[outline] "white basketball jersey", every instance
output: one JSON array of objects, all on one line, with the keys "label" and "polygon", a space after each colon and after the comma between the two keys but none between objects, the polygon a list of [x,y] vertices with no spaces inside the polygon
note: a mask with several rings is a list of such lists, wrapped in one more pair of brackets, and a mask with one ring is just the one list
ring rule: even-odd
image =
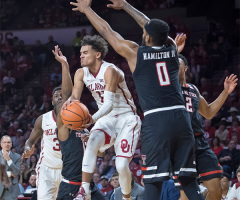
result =
[{"label": "white basketball jersey", "polygon": [[56,121],[54,117],[53,110],[43,114],[42,121],[42,126],[43,134],[41,142],[41,150],[40,157],[38,163],[38,165],[42,165],[55,169],[61,169],[62,167],[62,156],[60,147],[58,139],[56,133],[57,126],[56,125]]},{"label": "white basketball jersey", "polygon": [[[99,109],[100,109],[104,102],[104,98],[105,82],[104,76],[106,69],[110,66],[115,67],[123,76],[124,77],[124,73],[118,68],[114,65],[114,64],[103,61],[103,62],[97,74],[95,75],[92,74],[87,67],[83,68],[84,72],[84,76],[83,80],[87,88],[89,89],[97,103]],[[124,78],[124,80],[124,81],[118,84],[117,89],[115,94],[115,98],[113,103],[113,107],[112,111],[106,116],[113,116],[122,114],[130,112],[136,114],[136,108],[133,101],[131,94],[128,89]]]}]

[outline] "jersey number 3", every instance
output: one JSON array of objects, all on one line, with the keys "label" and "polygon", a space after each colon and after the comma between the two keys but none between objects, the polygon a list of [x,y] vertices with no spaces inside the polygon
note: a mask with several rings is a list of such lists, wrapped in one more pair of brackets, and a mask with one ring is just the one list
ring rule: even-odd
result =
[{"label": "jersey number 3", "polygon": [[156,64],[156,68],[157,72],[160,85],[161,86],[166,86],[170,85],[170,80],[167,69],[166,62],[157,62]]},{"label": "jersey number 3", "polygon": [[54,138],[53,141],[55,145],[54,147],[53,145],[53,150],[56,151],[60,151],[61,149],[60,150],[60,145],[58,139],[56,138]]}]

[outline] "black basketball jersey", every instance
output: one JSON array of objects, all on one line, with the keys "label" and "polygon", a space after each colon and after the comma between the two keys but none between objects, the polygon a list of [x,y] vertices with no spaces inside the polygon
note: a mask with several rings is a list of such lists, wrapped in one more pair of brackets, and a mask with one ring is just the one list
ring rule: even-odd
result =
[{"label": "black basketball jersey", "polygon": [[[82,181],[82,163],[84,151],[83,148],[83,144],[81,138],[81,132],[73,130],[69,130],[70,132],[68,139],[65,141],[60,141],[59,139],[59,143],[61,148],[63,164],[62,172],[62,176],[69,181],[80,182]],[[57,130],[57,134],[58,136],[58,132]]]},{"label": "black basketball jersey", "polygon": [[183,97],[181,91],[181,86],[179,82],[179,63],[176,49],[171,44],[170,46],[156,47],[144,46],[140,46],[138,50],[137,57],[137,61],[136,68],[133,74],[133,78],[137,92],[141,108],[145,112],[153,109],[165,107],[169,107],[179,105],[184,105]]},{"label": "black basketball jersey", "polygon": [[197,90],[194,85],[186,83],[186,87],[182,87],[182,93],[186,104],[186,108],[187,110],[190,114],[191,118],[191,122],[194,134],[196,135],[201,134],[205,133],[204,132],[201,125],[200,120],[199,111],[198,113],[199,105],[199,94]]}]

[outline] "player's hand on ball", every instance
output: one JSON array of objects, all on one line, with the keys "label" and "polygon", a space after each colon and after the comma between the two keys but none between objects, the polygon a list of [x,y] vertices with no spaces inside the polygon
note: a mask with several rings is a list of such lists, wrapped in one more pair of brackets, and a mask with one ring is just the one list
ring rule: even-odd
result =
[{"label": "player's hand on ball", "polygon": [[61,110],[66,109],[68,105],[69,106],[72,104],[70,103],[76,102],[79,100],[71,99],[71,96],[63,105]]},{"label": "player's hand on ball", "polygon": [[108,4],[107,7],[112,8],[118,10],[123,9],[123,7],[126,2],[125,0],[108,0],[110,1],[114,4]]},{"label": "player's hand on ball", "polygon": [[25,147],[25,150],[23,154],[22,155],[22,159],[27,158],[29,158],[34,152],[35,148],[34,144],[31,148],[31,150],[29,147]]},{"label": "player's hand on ball", "polygon": [[93,1],[89,0],[77,0],[77,3],[73,2],[70,2],[71,5],[76,6],[76,7],[71,10],[75,11],[79,11],[83,13],[84,13],[84,10],[89,7],[91,6],[91,2]]},{"label": "player's hand on ball", "polygon": [[81,130],[86,129],[91,125],[94,123],[91,115],[89,113],[89,118],[90,118],[87,124],[82,125],[80,128]]}]

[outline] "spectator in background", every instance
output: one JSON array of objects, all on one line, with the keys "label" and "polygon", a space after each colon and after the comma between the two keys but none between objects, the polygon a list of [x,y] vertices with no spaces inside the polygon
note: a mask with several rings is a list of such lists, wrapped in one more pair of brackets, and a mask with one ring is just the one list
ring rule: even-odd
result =
[{"label": "spectator in background", "polygon": [[209,119],[205,119],[204,124],[204,137],[208,140],[210,141],[215,135],[215,133],[216,129],[211,125],[211,120]]},{"label": "spectator in background", "polygon": [[7,135],[11,137],[18,135],[17,134],[17,130],[19,129],[20,125],[18,120],[15,120],[12,126],[9,127],[7,131]]},{"label": "spectator in background", "polygon": [[236,169],[238,166],[240,162],[240,151],[236,149],[236,142],[234,140],[230,140],[228,144],[228,149],[223,149],[218,156],[219,161],[223,168],[223,171],[229,174],[232,174],[232,171]]},{"label": "spectator in background", "polygon": [[56,66],[54,67],[54,71],[55,72],[51,73],[50,77],[51,81],[55,81],[55,77],[56,77],[59,79],[57,80],[61,82],[62,78],[62,75],[60,69],[62,69],[58,66]]},{"label": "spectator in background", "polygon": [[12,139],[12,144],[15,149],[18,145],[19,147],[20,142],[20,138],[23,137],[23,133],[22,129],[18,129],[17,132],[16,136],[13,136]]},{"label": "spectator in background", "polygon": [[36,175],[31,175],[29,179],[29,186],[26,188],[25,193],[33,193],[29,191],[33,191],[29,189],[33,189],[36,188]]},{"label": "spectator in background", "polygon": [[238,134],[238,132],[234,132],[236,131],[232,132],[232,136],[231,140],[234,140],[235,141],[237,145],[236,144],[236,149],[240,149],[239,139]]},{"label": "spectator in background", "polygon": [[112,190],[112,189],[109,185],[108,178],[106,176],[102,176],[100,181],[102,186],[101,192],[106,196],[108,192]]},{"label": "spectator in background", "polygon": [[40,63],[41,66],[44,66],[46,62],[47,55],[46,51],[47,51],[46,47],[42,45],[40,40],[36,40],[36,45],[31,49],[33,53],[36,58],[37,62]]},{"label": "spectator in background", "polygon": [[72,44],[73,45],[75,54],[78,55],[80,54],[81,43],[82,39],[81,32],[79,31],[76,32],[76,37],[73,39]]},{"label": "spectator in background", "polygon": [[117,170],[116,169],[115,161],[116,157],[114,155],[111,160],[111,164],[106,167],[102,173],[102,175],[108,176],[106,177],[109,179],[110,179],[112,174],[115,173],[116,173]]},{"label": "spectator in background", "polygon": [[93,181],[100,190],[102,189],[102,186],[100,180],[100,174],[96,172],[94,172],[93,175]]},{"label": "spectator in background", "polygon": [[36,154],[32,154],[30,157],[30,162],[29,167],[30,171],[31,171],[36,169],[37,161],[38,161],[37,156]]},{"label": "spectator in background", "polygon": [[20,169],[19,184],[21,184],[25,189],[28,183],[28,177],[29,169],[26,163],[22,163]]},{"label": "spectator in background", "polygon": [[18,97],[18,95],[16,94],[14,94],[11,101],[10,102],[10,106],[14,113],[15,114],[19,114],[21,111],[23,107],[23,104]]},{"label": "spectator in background", "polygon": [[4,76],[2,81],[5,88],[5,91],[8,96],[10,96],[12,94],[15,87],[15,78],[13,77],[12,76],[11,70],[10,72],[9,70],[7,76]]},{"label": "spectator in background", "polygon": [[220,180],[222,191],[222,200],[230,200],[229,197],[229,192],[231,188],[230,185],[230,175],[226,173],[223,173],[221,181]]},{"label": "spectator in background", "polygon": [[107,196],[107,198],[111,200],[112,199],[114,199],[115,191],[115,189],[119,187],[120,186],[119,181],[119,177],[118,173],[113,173],[111,176],[111,178],[110,183],[113,188],[113,190],[109,191],[106,196]]},{"label": "spectator in background", "polygon": [[6,168],[8,177],[10,178],[11,184],[9,187],[5,186],[3,182],[2,184],[0,181],[0,198],[5,200],[16,200],[18,196],[20,193],[20,191],[18,183],[18,176],[20,173],[20,169],[21,157],[19,154],[11,152],[12,144],[11,138],[8,136],[3,136],[1,139],[1,146],[2,150],[0,152],[0,157],[3,157],[5,161]]},{"label": "spectator in background", "polygon": [[10,115],[14,112],[11,111],[9,105],[5,105],[5,108],[1,115],[1,116],[4,120],[5,122],[9,122],[11,118]]},{"label": "spectator in background", "polygon": [[231,107],[229,111],[230,115],[227,119],[227,122],[232,123],[234,119],[238,119],[236,120],[240,121],[240,116],[238,114],[238,109],[235,107]]},{"label": "spectator in background", "polygon": [[15,147],[17,153],[22,154],[23,152],[25,142],[25,138],[24,137],[20,137],[19,141],[19,145]]},{"label": "spectator in background", "polygon": [[221,121],[219,127],[215,132],[215,137],[218,137],[219,138],[221,142],[225,143],[227,141],[228,135],[228,131],[226,127],[226,121],[222,120],[224,121]]},{"label": "spectator in background", "polygon": [[[48,42],[46,43],[46,47],[48,52],[46,53],[49,55],[47,55],[51,61],[52,60],[55,58],[52,56],[52,50],[56,47],[54,46],[59,45],[58,42],[54,41],[54,39],[52,35],[51,34],[48,38]],[[50,21],[49,17],[47,18],[46,19],[46,23],[50,23]]]},{"label": "spectator in background", "polygon": [[235,132],[239,133],[238,134],[238,138],[240,138],[240,131],[239,120],[236,118],[232,120],[232,125],[229,130],[228,137],[229,140],[232,136],[232,133]]},{"label": "spectator in background", "polygon": [[163,181],[162,189],[161,198],[160,200],[178,200],[180,197],[180,191],[177,189],[176,188],[174,184],[174,181],[170,179],[171,180],[165,181]]},{"label": "spectator in background", "polygon": [[[132,173],[131,189],[131,194],[130,192],[132,199],[139,200],[143,200],[143,198],[144,188],[140,185],[135,182],[133,174]],[[122,196],[121,188],[119,187],[115,189],[114,200],[119,200],[123,199],[123,194]],[[176,199],[172,199],[170,200],[174,200]],[[113,198],[109,199],[112,200],[112,199]]]},{"label": "spectator in background", "polygon": [[30,122],[29,124],[28,122],[27,126],[27,130],[24,134],[24,137],[25,141],[28,139],[30,135],[33,128]]},{"label": "spectator in background", "polygon": [[216,154],[217,157],[219,154],[223,149],[224,148],[220,145],[220,141],[218,137],[214,137],[211,141],[211,147],[212,151]]},{"label": "spectator in background", "polygon": [[27,111],[31,111],[35,110],[37,105],[36,104],[34,99],[32,95],[29,95],[27,98],[26,104],[25,105],[25,109],[29,110]]},{"label": "spectator in background", "polygon": [[240,166],[236,171],[237,178],[238,182],[234,184],[230,191],[228,196],[229,198],[229,200],[239,200],[240,198]]}]

